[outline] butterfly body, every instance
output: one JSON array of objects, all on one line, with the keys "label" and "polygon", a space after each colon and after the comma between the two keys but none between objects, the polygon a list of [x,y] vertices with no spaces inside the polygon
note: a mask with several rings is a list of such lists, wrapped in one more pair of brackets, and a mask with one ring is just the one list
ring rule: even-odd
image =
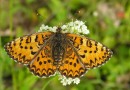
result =
[{"label": "butterfly body", "polygon": [[[57,63],[62,61],[64,57],[65,49],[66,48],[65,45],[67,43],[65,37],[65,35],[58,30],[54,35],[52,39],[51,40],[51,44],[52,42],[51,47],[52,52],[50,53],[52,53],[52,57],[54,61],[54,65],[59,64]],[[59,27],[58,29],[60,29]]]}]

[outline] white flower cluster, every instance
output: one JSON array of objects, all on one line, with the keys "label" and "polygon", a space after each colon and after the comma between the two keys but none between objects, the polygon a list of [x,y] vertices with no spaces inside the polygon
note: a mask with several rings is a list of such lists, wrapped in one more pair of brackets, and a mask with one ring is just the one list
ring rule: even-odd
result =
[{"label": "white flower cluster", "polygon": [[68,33],[68,32],[71,33],[80,34],[78,33],[87,34],[89,33],[89,29],[88,31],[87,27],[83,21],[75,20],[77,21],[72,22],[74,21],[68,23],[65,25],[61,26],[63,32]]},{"label": "white flower cluster", "polygon": [[70,83],[79,84],[80,83],[80,79],[78,78],[68,78],[64,76],[61,76],[61,74],[59,80],[61,80],[61,82],[63,85],[64,86],[72,84]]},{"label": "white flower cluster", "polygon": [[[62,32],[63,33],[71,33],[80,34],[80,33],[84,34],[88,34],[89,33],[89,29],[88,31],[87,27],[83,21],[75,20],[77,21],[73,21],[61,26]],[[49,31],[56,32],[57,27],[55,25],[54,27],[50,27],[46,25],[43,24],[40,28],[41,29],[37,31],[40,32],[45,31]]]},{"label": "white flower cluster", "polygon": [[49,31],[56,32],[57,27],[55,25],[54,27],[50,27],[47,25],[42,24],[42,25],[38,31],[38,32]]}]

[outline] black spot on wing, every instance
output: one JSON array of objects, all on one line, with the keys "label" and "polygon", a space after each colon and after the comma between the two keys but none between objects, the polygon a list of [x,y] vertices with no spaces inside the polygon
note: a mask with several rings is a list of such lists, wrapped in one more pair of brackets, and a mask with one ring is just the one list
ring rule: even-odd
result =
[{"label": "black spot on wing", "polygon": [[91,48],[92,46],[92,44],[90,40],[89,39],[86,41],[86,45]]},{"label": "black spot on wing", "polygon": [[26,43],[30,43],[31,41],[31,37],[29,35],[26,40]]},{"label": "black spot on wing", "polygon": [[30,45],[30,49],[33,49],[32,45],[31,47]]},{"label": "black spot on wing", "polygon": [[87,53],[87,50],[84,50],[84,53]]},{"label": "black spot on wing", "polygon": [[83,58],[85,58],[85,55],[79,55]]},{"label": "black spot on wing", "polygon": [[26,46],[23,48],[28,49],[28,47]]},{"label": "black spot on wing", "polygon": [[83,43],[83,39],[81,37],[80,42],[81,46]]},{"label": "black spot on wing", "polygon": [[35,40],[35,42],[38,42],[38,35],[36,35]]},{"label": "black spot on wing", "polygon": [[37,52],[32,51],[31,50],[31,54],[33,55]]},{"label": "black spot on wing", "polygon": [[42,62],[40,60],[39,65],[42,65]]}]

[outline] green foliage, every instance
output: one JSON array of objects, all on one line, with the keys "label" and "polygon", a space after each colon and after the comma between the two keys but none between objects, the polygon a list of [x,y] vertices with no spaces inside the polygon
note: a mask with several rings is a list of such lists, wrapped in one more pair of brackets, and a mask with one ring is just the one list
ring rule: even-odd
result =
[{"label": "green foliage", "polygon": [[[80,90],[78,89],[85,90],[130,90],[130,52],[130,1],[128,0],[121,1],[117,0],[112,1],[110,0],[100,0],[102,1],[94,0],[14,0],[2,0],[0,3],[0,60],[0,90],[42,90],[67,90],[65,89],[72,90]],[[4,44],[10,41],[15,37],[23,36],[23,35],[32,33],[37,30],[42,23],[52,26],[56,26],[60,25],[73,20],[77,19],[85,21],[87,26],[90,31],[90,33],[87,37],[91,38],[100,42],[112,49],[113,53],[113,57],[103,66],[99,68],[90,70],[88,72],[84,77],[81,77],[81,83],[77,85],[63,86],[60,83],[57,77],[52,77],[45,79],[36,77],[29,72],[27,68],[14,62],[14,61],[10,59],[4,50]],[[37,16],[36,10],[41,16]]]}]

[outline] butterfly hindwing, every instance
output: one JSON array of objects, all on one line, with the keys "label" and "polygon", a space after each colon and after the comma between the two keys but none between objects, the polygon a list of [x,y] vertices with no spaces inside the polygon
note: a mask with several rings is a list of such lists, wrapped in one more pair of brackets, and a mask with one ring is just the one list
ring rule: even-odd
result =
[{"label": "butterfly hindwing", "polygon": [[71,42],[75,48],[77,52],[81,58],[82,61],[86,68],[91,68],[99,66],[106,62],[111,57],[112,53],[113,52],[102,44],[93,40],[90,39],[86,37],[74,34],[67,34],[67,37]]},{"label": "butterfly hindwing", "polygon": [[35,74],[36,75],[40,77],[48,77],[53,75],[54,73],[55,75],[56,70],[56,66],[53,65],[54,61],[51,57],[51,53],[49,52],[51,52],[50,43],[48,44],[47,42],[47,45],[46,45],[40,50],[38,55],[32,60],[28,66],[29,70]]},{"label": "butterfly hindwing", "polygon": [[5,45],[5,49],[11,58],[12,58],[16,61],[23,64],[29,64],[29,63],[38,51],[41,45],[45,44],[43,43],[53,34],[50,32],[41,32],[37,33],[29,35],[24,36],[16,39],[10,42]]},{"label": "butterfly hindwing", "polygon": [[59,67],[59,73],[60,71],[61,75],[65,75],[63,76],[74,78],[82,76],[87,70],[87,68],[86,70],[80,61],[80,58],[78,57],[76,53],[73,49],[71,45],[68,44],[66,48],[65,58],[64,56],[63,61],[62,63],[64,64]]}]

